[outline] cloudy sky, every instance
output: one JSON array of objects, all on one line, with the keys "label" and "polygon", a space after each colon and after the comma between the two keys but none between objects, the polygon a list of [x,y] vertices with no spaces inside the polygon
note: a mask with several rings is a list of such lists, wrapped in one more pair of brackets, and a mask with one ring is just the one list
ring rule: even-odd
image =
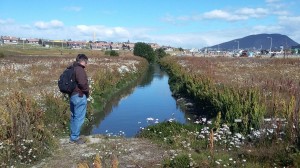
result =
[{"label": "cloudy sky", "polygon": [[120,42],[128,41],[135,42],[155,42],[161,45],[170,45],[175,47],[192,48],[200,48],[224,42],[249,35],[263,33],[278,33],[287,35],[300,44],[300,12],[299,8],[300,0],[192,0],[88,0],[84,1],[74,0],[50,0],[46,1],[38,0],[0,0],[0,35],[7,35],[28,38],[35,38],[85,40],[93,40],[94,33],[97,40]]}]

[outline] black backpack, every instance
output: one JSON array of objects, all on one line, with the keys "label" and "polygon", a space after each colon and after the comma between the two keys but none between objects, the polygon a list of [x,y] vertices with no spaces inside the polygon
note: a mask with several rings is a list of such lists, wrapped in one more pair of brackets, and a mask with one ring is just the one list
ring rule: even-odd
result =
[{"label": "black backpack", "polygon": [[60,76],[59,81],[58,79],[58,84],[59,90],[63,93],[67,94],[71,94],[74,90],[76,88],[75,73],[74,66],[71,66],[64,70],[64,71]]}]

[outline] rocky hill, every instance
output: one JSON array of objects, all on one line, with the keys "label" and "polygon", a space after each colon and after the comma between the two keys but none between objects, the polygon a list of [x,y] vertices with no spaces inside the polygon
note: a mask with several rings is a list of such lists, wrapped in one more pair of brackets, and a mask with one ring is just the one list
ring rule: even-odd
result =
[{"label": "rocky hill", "polygon": [[210,47],[211,48],[213,48],[223,50],[234,50],[238,48],[239,46],[239,49],[260,49],[269,50],[271,46],[271,40],[272,42],[272,51],[275,50],[280,50],[280,47],[289,48],[292,46],[299,45],[299,44],[287,36],[286,35],[278,34],[257,34],[255,35],[251,35],[241,38],[218,44]]}]

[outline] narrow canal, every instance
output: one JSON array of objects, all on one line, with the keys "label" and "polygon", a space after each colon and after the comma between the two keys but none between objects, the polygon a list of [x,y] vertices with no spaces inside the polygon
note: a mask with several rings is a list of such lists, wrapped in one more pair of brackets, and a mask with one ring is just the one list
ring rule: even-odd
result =
[{"label": "narrow canal", "polygon": [[133,137],[137,134],[139,130],[149,125],[168,120],[175,120],[182,123],[186,123],[185,114],[176,103],[176,100],[172,96],[169,86],[168,81],[169,78],[166,72],[162,71],[158,65],[150,65],[148,72],[139,84],[122,92],[111,100],[110,104],[107,104],[103,112],[97,116],[95,121],[86,132],[88,134],[97,134],[120,135],[127,137]]}]

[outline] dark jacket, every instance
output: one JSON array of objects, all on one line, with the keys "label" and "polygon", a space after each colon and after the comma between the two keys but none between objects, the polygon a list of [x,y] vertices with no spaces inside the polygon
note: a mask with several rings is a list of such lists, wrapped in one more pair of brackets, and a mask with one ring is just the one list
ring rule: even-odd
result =
[{"label": "dark jacket", "polygon": [[80,97],[82,97],[84,93],[88,99],[89,95],[89,87],[87,75],[84,69],[85,67],[80,64],[76,62],[73,63],[75,74],[75,80],[77,84],[76,88],[74,90],[71,95],[74,95],[78,93]]}]

